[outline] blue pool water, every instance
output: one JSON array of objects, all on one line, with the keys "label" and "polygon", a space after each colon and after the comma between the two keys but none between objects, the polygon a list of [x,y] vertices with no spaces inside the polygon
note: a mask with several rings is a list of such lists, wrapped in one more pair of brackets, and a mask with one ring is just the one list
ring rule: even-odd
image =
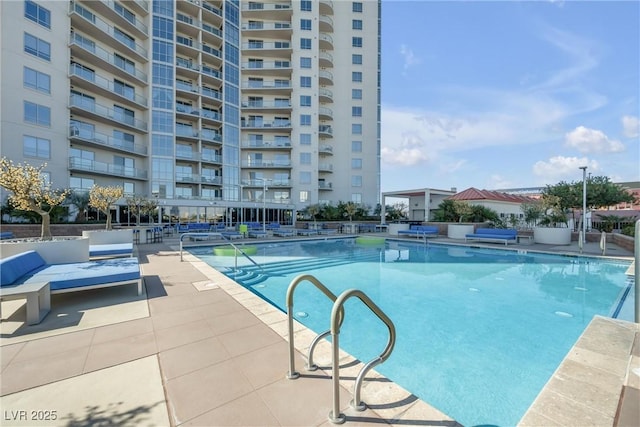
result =
[{"label": "blue pool water", "polygon": [[[349,288],[361,289],[393,320],[397,331],[397,343],[391,357],[376,370],[464,425],[515,426],[594,315],[615,316],[623,295],[633,300],[630,279],[624,276],[630,262],[465,247],[388,241],[381,247],[359,246],[352,238],[321,241],[258,244],[258,254],[250,256],[263,268],[258,268],[242,257],[238,258],[239,271],[234,270],[234,257],[215,257],[211,247],[191,248],[191,252],[284,311],[286,289],[293,278],[302,273],[314,275],[337,295]],[[341,348],[363,361],[369,361],[382,351],[387,341],[387,328],[356,299],[349,299],[345,307],[346,316],[340,337]],[[329,300],[310,284],[303,283],[295,290],[294,311],[298,320],[317,333],[329,329],[331,305]]]}]

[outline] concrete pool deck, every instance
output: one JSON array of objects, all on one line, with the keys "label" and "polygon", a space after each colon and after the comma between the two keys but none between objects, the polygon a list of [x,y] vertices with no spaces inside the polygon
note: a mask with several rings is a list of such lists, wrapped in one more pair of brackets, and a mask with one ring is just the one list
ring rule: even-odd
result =
[{"label": "concrete pool deck", "polygon": [[[212,268],[188,254],[181,263],[176,249],[178,238],[165,238],[165,242],[136,246],[145,279],[146,294],[138,298],[134,286],[53,296],[53,310],[41,325],[24,326],[24,304],[20,301],[3,302],[0,348],[2,425],[69,425],[109,423],[120,425],[303,426],[331,425],[327,418],[332,406],[330,346],[324,341],[314,355],[322,369],[307,373],[300,350],[296,353],[296,368],[303,376],[297,380],[285,380],[288,364],[286,316]],[[539,397],[521,425],[534,425],[543,419],[549,425],[638,425],[637,397],[640,384],[638,324],[606,320],[604,325],[591,334],[593,321],[563,363],[593,361],[590,370],[557,371],[542,394],[554,391],[552,382],[574,384],[578,372],[581,396],[551,394],[548,399]],[[457,425],[455,421],[379,375],[370,372],[362,390],[362,400],[370,405],[364,413],[349,409],[353,381],[361,365],[341,353],[341,409],[347,416],[347,425]],[[580,418],[567,403],[601,401],[606,390],[606,409],[596,409],[601,418]],[[546,252],[578,253],[578,246],[553,248],[535,245],[509,245],[509,249],[542,250]],[[306,349],[314,335],[296,324],[295,339],[298,350]],[[630,258],[629,252],[609,244],[608,255]],[[599,245],[587,243],[583,253],[600,255]],[[623,387],[626,410],[615,418]],[[541,401],[543,418],[533,418],[541,411],[534,406]],[[615,355],[602,354],[605,348],[614,349]],[[618,387],[605,373],[620,379]]]}]

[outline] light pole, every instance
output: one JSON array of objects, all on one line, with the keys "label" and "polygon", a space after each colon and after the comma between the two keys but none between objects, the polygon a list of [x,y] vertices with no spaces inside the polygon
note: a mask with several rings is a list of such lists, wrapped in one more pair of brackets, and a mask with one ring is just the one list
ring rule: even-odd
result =
[{"label": "light pole", "polygon": [[582,241],[582,245],[580,248],[580,254],[583,250],[583,247],[586,243],[586,232],[585,234],[586,226],[586,174],[587,166],[583,166],[579,168],[583,171],[583,196],[582,221],[582,228],[581,233]]},{"label": "light pole", "polygon": [[266,233],[266,193],[268,189],[267,186],[267,180],[263,178],[255,178],[263,182],[263,232]]}]

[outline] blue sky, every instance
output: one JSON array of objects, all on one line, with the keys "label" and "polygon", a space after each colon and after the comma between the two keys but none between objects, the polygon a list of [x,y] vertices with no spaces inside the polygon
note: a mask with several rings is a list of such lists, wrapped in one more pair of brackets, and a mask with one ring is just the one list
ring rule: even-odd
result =
[{"label": "blue sky", "polygon": [[493,1],[410,1],[382,0],[382,191],[429,187],[440,189],[476,187],[482,189],[542,186],[563,181],[581,181],[581,166],[588,166],[588,172],[609,177],[615,182],[640,180],[639,108],[640,102],[640,1]]}]

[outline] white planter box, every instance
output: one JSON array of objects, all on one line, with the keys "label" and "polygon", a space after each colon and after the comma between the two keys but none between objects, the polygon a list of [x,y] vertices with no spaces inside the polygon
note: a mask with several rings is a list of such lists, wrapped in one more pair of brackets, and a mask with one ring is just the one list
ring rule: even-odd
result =
[{"label": "white planter box", "polygon": [[89,244],[92,245],[108,244],[131,243],[133,242],[133,233],[132,229],[123,229],[119,230],[98,230],[82,231],[82,237],[89,237]]},{"label": "white planter box", "polygon": [[556,245],[571,245],[571,240],[572,232],[570,228],[558,228],[536,227],[533,231],[533,238],[535,243],[543,244]]},{"label": "white planter box", "polygon": [[397,236],[398,235],[398,231],[403,230],[408,230],[410,226],[409,224],[400,224],[390,223],[392,224],[388,224],[388,231],[389,235],[393,235]]},{"label": "white planter box", "polygon": [[20,241],[18,238],[10,242],[6,242],[0,243],[0,257],[4,258],[34,249],[48,264],[72,263],[89,261],[89,237],[69,236],[60,237],[56,236],[53,240],[45,241]]},{"label": "white planter box", "polygon": [[447,237],[453,239],[460,239],[464,240],[465,238],[466,234],[472,234],[474,231],[474,225],[468,224],[448,224]]}]

